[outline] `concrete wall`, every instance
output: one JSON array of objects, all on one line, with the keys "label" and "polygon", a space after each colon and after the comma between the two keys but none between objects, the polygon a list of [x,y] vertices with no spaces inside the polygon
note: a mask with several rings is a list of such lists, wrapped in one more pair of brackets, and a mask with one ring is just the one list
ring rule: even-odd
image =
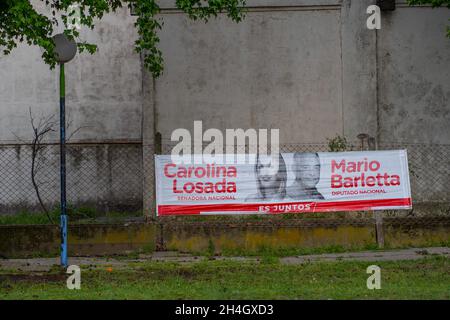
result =
[{"label": "concrete wall", "polygon": [[[126,7],[116,13],[106,15],[93,30],[82,30],[80,38],[98,45],[98,52],[93,55],[86,53],[76,55],[75,59],[65,66],[66,80],[66,106],[69,142],[76,144],[68,148],[67,163],[67,196],[70,205],[87,206],[103,211],[130,210],[142,210],[142,153],[141,114],[143,97],[141,63],[139,54],[135,53],[133,45],[138,36],[133,24],[137,18],[132,16]],[[0,55],[0,214],[13,213],[23,209],[41,211],[31,180],[31,148],[27,145],[33,136],[29,112],[30,108],[36,123],[54,114],[56,131],[50,133],[43,142],[51,144],[58,141],[59,93],[59,68],[52,70],[42,61],[40,48],[21,44],[8,56]],[[59,203],[59,148],[51,145],[45,148],[39,159],[39,171],[36,176],[43,200],[49,209]],[[38,11],[46,12],[43,1],[32,1]]]},{"label": "concrete wall", "polygon": [[169,139],[173,128],[192,128],[194,120],[203,120],[204,128],[280,128],[282,143],[322,143],[338,134],[355,141],[357,133],[365,132],[377,137],[380,142],[435,143],[450,144],[450,41],[444,37],[449,15],[448,8],[410,7],[398,0],[396,11],[382,13],[382,29],[378,31],[366,29],[366,7],[376,2],[372,0],[354,1],[347,0],[309,1],[248,1],[249,9],[245,20],[237,25],[222,15],[206,24],[199,21],[193,22],[167,4],[167,10],[162,15],[165,23],[161,34],[161,46],[166,62],[165,74],[155,82],[154,107],[146,123],[156,126],[153,130],[162,134],[163,139]]},{"label": "concrete wall", "polygon": [[450,144],[450,40],[443,38],[445,26],[449,25],[450,10],[443,8],[439,9],[425,8],[413,8],[406,6],[400,6],[396,11],[384,15],[382,30],[378,33],[378,38],[379,100],[379,139],[383,141],[391,140],[412,143]]},{"label": "concrete wall", "polygon": [[[82,38],[98,44],[100,50],[96,55],[82,54],[67,66],[67,105],[72,123],[69,131],[83,127],[71,140],[75,143],[96,143],[107,149],[110,143],[142,143],[143,149],[135,153],[117,152],[118,161],[140,171],[126,179],[136,179],[133,185],[143,184],[145,208],[149,214],[153,204],[153,153],[156,133],[162,133],[162,144],[167,144],[174,128],[192,128],[194,120],[203,120],[204,128],[280,128],[282,144],[326,143],[326,139],[343,134],[352,142],[358,133],[365,132],[377,138],[379,143],[386,145],[393,142],[428,144],[429,149],[417,148],[413,156],[415,169],[421,175],[412,183],[414,197],[423,200],[448,201],[447,187],[450,183],[450,175],[448,162],[450,138],[450,42],[444,35],[450,12],[447,8],[409,7],[399,0],[395,12],[382,12],[382,30],[376,31],[366,29],[366,8],[376,0],[247,0],[248,12],[245,20],[237,25],[222,15],[206,24],[192,21],[174,7],[173,1],[163,0],[161,17],[164,21],[160,46],[165,59],[165,72],[159,79],[153,80],[149,72],[142,72],[141,58],[134,52],[133,43],[137,36],[133,24],[135,20],[126,8],[105,17],[93,31],[82,31]],[[9,56],[0,56],[0,143],[14,144],[31,138],[28,107],[37,117],[58,113],[57,84],[58,74],[41,61],[39,49],[22,45]],[[0,190],[10,190],[2,194],[1,206],[11,205],[11,192],[22,192],[27,170],[20,161],[4,167],[10,177],[20,177],[13,186],[9,180],[0,179]],[[74,178],[86,175],[87,168],[105,168],[90,151],[79,151],[86,166],[72,166]],[[96,201],[104,196],[88,191],[82,201]],[[85,177],[85,181],[96,181],[97,169],[92,169],[92,176]],[[121,201],[131,198],[120,192],[113,193]],[[53,195],[59,187],[55,183],[49,192]],[[19,201],[34,202],[32,195]],[[56,141],[58,135],[52,135],[48,142]],[[119,190],[102,184],[102,189]],[[122,181],[123,174],[117,173],[117,181]],[[130,193],[140,192],[143,188],[135,188]],[[136,196],[134,201],[140,202],[142,197]],[[55,153],[52,161],[58,161]],[[442,144],[436,148],[431,144]]]},{"label": "concrete wall", "polygon": [[[157,116],[156,131],[161,132],[163,138],[170,138],[171,131],[177,128],[192,128],[194,120],[203,120],[204,128],[281,128],[282,141],[291,142],[318,142],[343,131],[342,116],[342,71],[340,32],[341,16],[338,1],[330,1],[335,5],[327,7],[315,6],[310,8],[290,7],[286,10],[275,10],[268,8],[249,11],[244,22],[237,24],[222,16],[206,25],[201,22],[192,22],[182,13],[168,13],[164,15],[164,28],[161,33],[161,47],[166,63],[165,74],[155,82],[155,103]],[[294,130],[282,130],[289,127]]]},{"label": "concrete wall", "polygon": [[[68,248],[71,256],[107,255],[122,254],[129,254],[130,252],[145,251],[154,251],[156,246],[156,239],[158,236],[158,226],[154,224],[131,224],[127,225],[109,224],[98,224],[94,225],[73,225],[69,226],[69,233]],[[57,226],[45,225],[23,226],[0,226],[0,258],[10,257],[12,258],[46,256],[57,256],[60,249],[60,231]]]},{"label": "concrete wall", "polygon": [[[77,256],[127,254],[141,252],[163,251],[167,250],[206,255],[296,255],[303,254],[312,248],[322,251],[373,249],[377,246],[375,220],[369,218],[343,219],[285,219],[278,217],[263,217],[257,220],[237,221],[233,219],[215,222],[213,217],[207,217],[202,221],[187,221],[183,219],[145,223],[73,225],[69,226],[68,250],[71,256]],[[38,225],[30,226],[13,225],[0,227],[0,258],[17,258],[43,256],[52,257],[59,255],[60,235],[57,226],[47,225]],[[386,248],[391,248],[438,246],[447,246],[450,240],[450,217],[442,217],[434,220],[419,218],[385,218],[384,231]]]},{"label": "concrete wall", "polygon": [[[73,142],[141,141],[142,104],[153,104],[143,128],[161,132],[164,139],[168,139],[173,128],[192,127],[193,120],[202,119],[206,127],[229,128],[269,127],[280,128],[283,142],[306,143],[311,142],[320,143],[337,134],[345,134],[352,139],[362,131],[378,136],[379,140],[424,143],[450,143],[449,117],[450,81],[450,42],[444,36],[449,14],[447,8],[409,7],[399,0],[395,12],[382,12],[382,29],[376,33],[365,28],[366,15],[365,10],[374,0],[351,1],[347,0],[282,0],[248,1],[248,14],[243,22],[236,24],[221,15],[207,24],[191,21],[182,13],[174,9],[173,1],[162,1],[164,26],[160,34],[166,72],[154,84],[154,95],[146,98],[144,90],[153,87],[151,76],[143,75],[139,55],[134,52],[133,44],[137,36],[134,21],[127,8],[106,16],[94,30],[82,30],[81,38],[98,44],[99,51],[94,55],[80,54],[66,66],[67,82],[67,105],[72,129],[84,127],[72,138]],[[58,113],[58,71],[49,69],[42,61],[40,49],[23,44],[8,56],[0,55],[0,143],[13,143],[30,138],[29,107],[36,118]],[[41,12],[44,7],[40,0],[32,2]],[[56,132],[50,140],[57,140]]]},{"label": "concrete wall", "polygon": [[[86,53],[76,55],[75,59],[66,65],[66,108],[71,125],[68,131],[73,132],[76,128],[83,127],[72,139],[73,142],[82,141],[98,142],[121,141],[141,141],[142,76],[140,58],[134,51],[133,43],[138,37],[133,25],[135,17],[130,16],[128,9],[124,8],[115,14],[106,15],[94,30],[82,30],[80,38],[98,44],[98,51],[94,56]],[[41,49],[22,44],[8,56],[0,55],[0,143],[16,143],[18,139],[29,140],[32,136],[29,113],[30,107],[36,119],[54,114],[58,120],[59,108],[59,69],[52,70],[41,60]],[[40,1],[32,1],[36,8],[43,11],[45,5]],[[57,131],[47,141],[54,141],[58,139]]]},{"label": "concrete wall", "polygon": [[[394,12],[382,12],[382,29],[377,31],[366,29],[366,9],[374,0],[269,1],[248,1],[248,12],[245,20],[237,25],[222,15],[206,24],[191,21],[169,4],[162,15],[165,22],[161,35],[161,46],[166,62],[165,73],[158,79],[144,78],[144,87],[148,89],[150,100],[144,100],[144,143],[152,144],[156,133],[162,133],[163,152],[170,152],[170,133],[178,127],[192,129],[194,120],[203,120],[203,128],[279,128],[282,147],[287,151],[301,151],[303,147],[290,144],[326,143],[326,139],[342,134],[350,141],[355,141],[358,134],[363,132],[377,138],[380,148],[407,148],[409,152],[413,197],[415,201],[449,201],[450,167],[448,160],[450,156],[450,41],[444,36],[450,13],[447,8],[409,7],[402,1],[398,1]],[[150,212],[152,203],[148,200],[146,207]],[[408,145],[418,142],[425,145]],[[147,194],[153,193],[149,186]]]}]

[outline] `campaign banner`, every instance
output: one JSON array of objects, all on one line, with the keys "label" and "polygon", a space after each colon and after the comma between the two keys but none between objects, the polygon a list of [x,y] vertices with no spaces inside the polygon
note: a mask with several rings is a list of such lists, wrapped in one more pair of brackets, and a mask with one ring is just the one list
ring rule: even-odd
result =
[{"label": "campaign banner", "polygon": [[204,160],[199,164],[179,164],[172,161],[170,155],[155,155],[155,163],[157,216],[200,214],[269,214],[344,211],[356,211],[398,209],[411,209],[412,205],[407,156],[406,150],[387,151],[335,152],[301,153],[283,153],[274,155],[240,155],[241,160],[231,164],[223,158],[217,157],[210,161]]}]

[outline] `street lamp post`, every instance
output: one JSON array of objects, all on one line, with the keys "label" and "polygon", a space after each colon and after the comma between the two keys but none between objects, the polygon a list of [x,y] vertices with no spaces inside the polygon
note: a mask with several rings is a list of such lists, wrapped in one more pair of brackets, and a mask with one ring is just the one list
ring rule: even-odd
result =
[{"label": "street lamp post", "polygon": [[54,36],[53,38],[55,45],[55,56],[60,68],[60,146],[60,206],[61,210],[60,215],[61,253],[60,263],[62,267],[66,268],[68,264],[67,249],[67,213],[66,190],[66,173],[65,144],[66,140],[65,135],[65,81],[64,64],[73,59],[76,53],[77,49],[75,41],[69,39],[62,33]]}]

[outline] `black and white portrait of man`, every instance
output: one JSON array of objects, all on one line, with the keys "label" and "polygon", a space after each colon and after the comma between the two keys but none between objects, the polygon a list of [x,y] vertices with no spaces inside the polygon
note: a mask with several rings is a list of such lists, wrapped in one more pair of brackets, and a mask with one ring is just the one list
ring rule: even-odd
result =
[{"label": "black and white portrait of man", "polygon": [[318,191],[316,187],[320,179],[320,164],[319,155],[316,153],[294,153],[292,168],[295,176],[295,180],[288,188],[288,194],[290,198],[297,200],[320,200],[324,199],[323,195]]},{"label": "black and white portrait of man", "polygon": [[247,202],[272,201],[288,200],[286,187],[287,183],[287,174],[285,162],[281,154],[273,156],[271,155],[257,155],[255,163],[255,174],[257,186],[257,193],[249,195],[246,199]]}]

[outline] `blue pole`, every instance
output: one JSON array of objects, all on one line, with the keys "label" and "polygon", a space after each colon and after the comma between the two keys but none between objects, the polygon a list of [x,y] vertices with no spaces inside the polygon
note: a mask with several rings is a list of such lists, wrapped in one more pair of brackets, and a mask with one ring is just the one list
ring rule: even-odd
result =
[{"label": "blue pole", "polygon": [[66,195],[66,170],[65,147],[65,84],[64,63],[60,63],[60,181],[61,193],[60,191],[61,203],[60,227],[61,237],[61,256],[60,260],[61,266],[65,268],[68,266],[67,247],[67,218]]}]

